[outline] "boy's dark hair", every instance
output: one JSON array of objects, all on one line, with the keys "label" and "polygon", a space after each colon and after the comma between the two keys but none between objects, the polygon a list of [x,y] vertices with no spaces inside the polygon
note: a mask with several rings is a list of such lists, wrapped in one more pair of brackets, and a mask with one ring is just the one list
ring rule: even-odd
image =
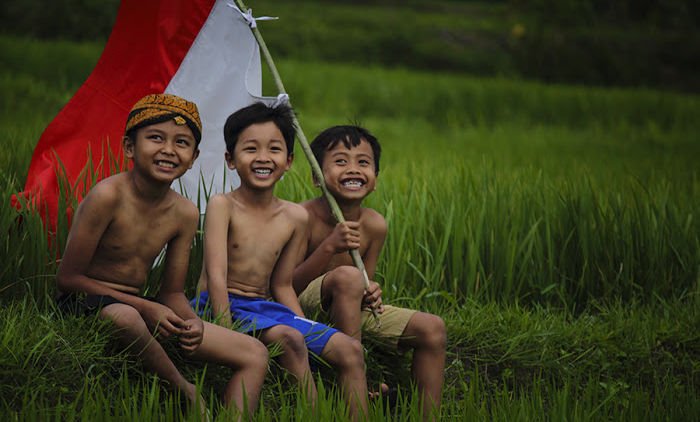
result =
[{"label": "boy's dark hair", "polygon": [[336,146],[339,142],[343,142],[347,149],[358,146],[363,139],[369,143],[373,152],[374,160],[375,174],[379,175],[381,149],[380,145],[376,137],[371,134],[367,129],[356,125],[339,125],[324,130],[313,140],[310,146],[313,153],[320,166],[323,167],[323,160],[326,152]]},{"label": "boy's dark hair", "polygon": [[267,105],[261,102],[257,102],[240,109],[230,115],[227,119],[224,126],[224,137],[228,153],[232,156],[239,136],[247,127],[259,123],[272,122],[278,127],[284,138],[287,149],[288,156],[293,155],[294,140],[296,133],[296,129],[293,122],[293,111],[288,105],[283,104],[273,107]]}]

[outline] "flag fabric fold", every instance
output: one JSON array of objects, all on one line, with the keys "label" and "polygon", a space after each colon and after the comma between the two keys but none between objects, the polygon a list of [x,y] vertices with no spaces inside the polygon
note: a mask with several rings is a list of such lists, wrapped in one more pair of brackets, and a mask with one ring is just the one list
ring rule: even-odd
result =
[{"label": "flag fabric fold", "polygon": [[112,32],[94,69],[85,82],[44,131],[34,150],[24,190],[11,199],[17,209],[24,204],[41,212],[48,230],[55,231],[58,216],[59,174],[64,172],[69,184],[76,184],[87,164],[100,180],[110,174],[110,162],[122,160],[121,144],[126,118],[132,105],[145,94],[166,92],[174,94],[198,103],[203,126],[200,155],[193,168],[172,186],[197,203],[204,212],[204,195],[231,189],[239,183],[236,174],[225,167],[224,157],[223,124],[228,114],[258,99],[268,101],[260,96],[262,83],[260,58],[257,44],[245,20],[223,0],[122,0]]}]

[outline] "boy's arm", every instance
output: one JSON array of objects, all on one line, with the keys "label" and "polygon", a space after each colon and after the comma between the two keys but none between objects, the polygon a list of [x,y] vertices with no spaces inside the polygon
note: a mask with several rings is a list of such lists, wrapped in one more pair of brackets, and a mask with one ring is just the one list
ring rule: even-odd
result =
[{"label": "boy's arm", "polygon": [[369,241],[369,245],[362,258],[370,281],[369,286],[366,290],[362,304],[383,313],[382,295],[382,291],[378,283],[374,281],[376,266],[387,235],[387,225],[385,220],[378,212],[370,211],[366,217],[367,230]]},{"label": "boy's arm", "polygon": [[383,216],[375,211],[372,211],[367,217],[367,229],[369,246],[362,257],[369,279],[373,280],[375,275],[376,267],[378,260],[385,242],[388,229],[387,224]]},{"label": "boy's arm", "polygon": [[75,214],[62,259],[57,272],[56,279],[59,290],[70,292],[81,292],[91,295],[104,295],[112,297],[135,308],[141,315],[151,330],[157,328],[160,334],[166,337],[172,334],[180,334],[184,321],[171,310],[165,306],[144,299],[135,295],[122,292],[102,284],[97,280],[86,275],[100,240],[114,216],[114,210],[118,207],[119,197],[116,191],[108,186],[98,184],[88,194],[78,208]]},{"label": "boy's arm", "polygon": [[293,233],[290,239],[284,247],[271,275],[270,284],[271,293],[275,301],[288,307],[296,314],[303,317],[304,315],[293,287],[293,278],[295,266],[299,259],[299,251],[306,247],[308,220],[308,214],[305,209],[299,206],[294,206],[291,213],[295,225]]},{"label": "boy's arm", "polygon": [[[359,248],[360,242],[359,222],[350,221],[346,221],[336,225],[330,235],[324,239],[318,247],[312,251],[308,251],[306,258],[294,269],[294,288],[299,293],[304,290],[310,281],[323,274],[326,270],[328,263],[336,254]],[[311,239],[311,230],[307,232],[309,242]]]},{"label": "boy's arm", "polygon": [[228,258],[228,235],[230,220],[230,207],[228,199],[222,195],[215,195],[208,201],[204,230],[204,262],[212,312],[218,324],[228,328],[232,328],[232,318],[228,301],[227,282]]},{"label": "boy's arm", "polygon": [[203,324],[190,306],[184,292],[189,263],[191,247],[198,225],[199,211],[193,204],[187,201],[181,209],[179,218],[182,223],[177,235],[168,242],[165,259],[165,267],[158,295],[159,301],[170,308],[186,322],[180,337],[180,342],[184,350],[192,352],[198,347],[202,340],[203,330]]}]

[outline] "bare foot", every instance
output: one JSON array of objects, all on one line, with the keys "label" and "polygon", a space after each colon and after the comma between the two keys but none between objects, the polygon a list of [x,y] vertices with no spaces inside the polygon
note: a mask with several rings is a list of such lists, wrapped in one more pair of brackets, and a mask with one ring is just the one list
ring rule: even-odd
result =
[{"label": "bare foot", "polygon": [[370,391],[368,392],[369,400],[374,400],[386,395],[389,393],[390,389],[388,385],[384,383],[380,383],[379,387],[379,391]]},{"label": "bare foot", "polygon": [[195,406],[198,410],[200,417],[201,422],[211,422],[210,412],[207,408],[206,402],[201,394],[197,394],[196,387],[192,384],[190,384],[185,392],[186,395],[191,404]]}]

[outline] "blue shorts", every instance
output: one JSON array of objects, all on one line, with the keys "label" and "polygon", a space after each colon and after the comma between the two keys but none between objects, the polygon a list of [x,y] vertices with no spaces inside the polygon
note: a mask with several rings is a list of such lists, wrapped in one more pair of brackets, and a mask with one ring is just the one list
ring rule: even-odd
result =
[{"label": "blue shorts", "polygon": [[[251,298],[228,293],[228,299],[233,320],[243,324],[238,330],[244,333],[250,333],[266,329],[278,325],[285,325],[295,328],[304,335],[307,347],[313,354],[320,356],[331,336],[339,331],[321,323],[309,320],[297,315],[289,308],[279,303],[260,298]],[[200,316],[209,314],[210,308],[208,291],[203,291],[189,303]]]}]

